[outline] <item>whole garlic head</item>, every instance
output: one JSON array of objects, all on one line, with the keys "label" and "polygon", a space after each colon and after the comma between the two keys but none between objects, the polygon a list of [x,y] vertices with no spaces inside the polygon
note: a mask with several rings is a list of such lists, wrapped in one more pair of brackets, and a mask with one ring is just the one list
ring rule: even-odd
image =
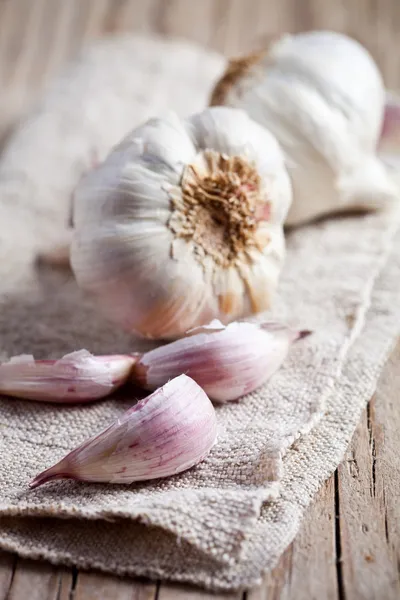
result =
[{"label": "whole garlic head", "polygon": [[177,338],[189,329],[217,318],[225,323],[269,308],[284,258],[283,224],[291,202],[291,187],[282,152],[273,135],[249,118],[244,111],[216,106],[182,121],[175,115],[150,120],[130,133],[102,164],[87,176],[77,188],[74,200],[74,236],[71,249],[71,262],[78,284],[97,300],[104,313],[128,330],[152,338]]},{"label": "whole garlic head", "polygon": [[222,104],[245,109],[252,118],[269,129],[273,133],[284,150],[293,186],[293,201],[286,224],[293,225],[334,212],[358,209],[367,210],[378,208],[397,197],[396,188],[376,154],[376,150],[383,119],[385,100],[384,85],[378,68],[367,50],[357,42],[339,33],[315,31],[294,35],[284,35],[274,40],[265,51],[230,62],[225,74],[215,87],[211,100],[212,105]]}]

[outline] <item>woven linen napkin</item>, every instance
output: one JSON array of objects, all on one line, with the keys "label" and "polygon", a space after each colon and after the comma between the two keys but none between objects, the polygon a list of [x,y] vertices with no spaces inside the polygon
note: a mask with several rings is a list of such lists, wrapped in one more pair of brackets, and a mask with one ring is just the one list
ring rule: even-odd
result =
[{"label": "woven linen napkin", "polygon": [[[132,392],[86,406],[56,406],[5,398],[0,400],[0,546],[28,556],[112,571],[193,582],[215,589],[246,587],[258,582],[263,571],[272,565],[296,533],[303,510],[318,487],[339,463],[363,406],[371,394],[384,361],[398,333],[398,310],[394,299],[400,288],[397,230],[400,218],[396,209],[385,214],[336,219],[298,229],[288,236],[288,252],[273,316],[316,333],[294,347],[284,366],[267,385],[239,401],[217,408],[219,440],[205,461],[190,471],[168,479],[123,487],[56,482],[34,491],[27,491],[28,480],[95,432],[104,428],[136,400]],[[61,237],[68,215],[72,189],[93,159],[100,160],[127,131],[141,120],[170,108],[183,115],[204,108],[212,83],[224,67],[223,58],[189,44],[137,37],[101,42],[84,53],[52,86],[28,122],[20,127],[4,152],[0,165],[0,358],[27,352],[39,357],[55,357],[83,347],[94,353],[135,351],[151,345],[114,330],[81,295],[70,273],[58,273],[34,264],[36,249]]]}]

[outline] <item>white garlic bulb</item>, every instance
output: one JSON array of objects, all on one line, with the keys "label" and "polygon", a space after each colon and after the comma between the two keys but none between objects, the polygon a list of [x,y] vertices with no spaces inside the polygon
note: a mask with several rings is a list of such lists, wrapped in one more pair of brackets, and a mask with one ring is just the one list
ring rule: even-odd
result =
[{"label": "white garlic bulb", "polygon": [[293,186],[293,203],[287,219],[289,225],[301,223],[330,213],[356,209],[367,210],[381,207],[397,198],[397,190],[376,153],[384,113],[385,91],[380,72],[367,50],[355,41],[339,33],[315,31],[294,35],[285,35],[272,42],[266,51],[231,62],[222,78],[215,87],[211,101],[212,106],[221,104],[245,109],[252,118],[269,129],[273,133],[284,150]]},{"label": "white garlic bulb", "polygon": [[284,237],[282,228],[291,202],[291,187],[282,152],[273,135],[249,118],[244,111],[217,106],[183,120],[172,114],[165,118],[152,119],[134,130],[111,153],[107,159],[84,179],[77,188],[74,200],[74,234],[71,250],[71,262],[78,284],[96,299],[105,314],[129,330],[150,338],[177,338],[189,329],[218,317],[224,324],[239,317],[268,310],[284,258]]}]

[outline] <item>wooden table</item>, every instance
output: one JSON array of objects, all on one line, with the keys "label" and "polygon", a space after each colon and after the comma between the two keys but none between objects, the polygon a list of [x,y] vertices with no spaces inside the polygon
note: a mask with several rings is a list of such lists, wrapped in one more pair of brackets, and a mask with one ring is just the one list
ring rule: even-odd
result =
[{"label": "wooden table", "polygon": [[[10,554],[0,553],[0,600],[188,600],[214,598],[258,600],[392,600],[400,598],[399,572],[400,558],[400,518],[397,504],[400,499],[400,479],[399,452],[400,410],[397,403],[400,384],[400,344],[384,371],[376,393],[364,414],[343,462],[334,475],[323,487],[309,511],[299,534],[261,588],[243,594],[213,595],[191,588],[160,583],[149,583],[92,572],[88,573],[18,558]],[[400,88],[400,41],[400,0],[58,0],[0,0],[0,136],[5,136],[15,118],[25,110],[40,91],[45,81],[84,43],[107,33],[122,31],[159,32],[165,35],[183,36],[231,55],[251,50],[255,40],[282,30],[296,31],[313,28],[331,28],[355,36],[373,52],[385,76],[388,86]]]}]

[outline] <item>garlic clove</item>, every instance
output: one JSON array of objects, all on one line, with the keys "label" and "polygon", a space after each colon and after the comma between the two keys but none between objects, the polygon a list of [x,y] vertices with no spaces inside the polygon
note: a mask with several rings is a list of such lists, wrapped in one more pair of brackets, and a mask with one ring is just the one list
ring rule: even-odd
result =
[{"label": "garlic clove", "polygon": [[99,434],[91,438],[72,451],[58,463],[36,476],[30,484],[31,489],[55,479],[71,479],[90,482],[127,483],[170,476],[191,468],[205,457],[215,443],[217,435],[217,426],[215,410],[205,392],[191,379],[185,375],[181,375],[168,383],[124,413],[116,422]]},{"label": "garlic clove", "polygon": [[223,315],[224,322],[228,322],[232,319],[236,319],[238,315],[246,315],[251,313],[251,309],[245,284],[237,268],[232,267],[228,267],[214,274],[213,285],[214,295],[218,302],[218,310],[221,316]]},{"label": "garlic clove", "polygon": [[400,133],[400,96],[397,96],[389,92],[386,97],[385,112],[379,142],[379,147],[389,142],[396,142],[396,148],[399,143]]},{"label": "garlic clove", "polygon": [[291,343],[310,333],[296,331],[277,323],[258,324],[247,322],[234,322],[226,326],[215,319],[208,325],[191,330],[186,337],[143,354],[132,367],[132,380],[146,389],[153,390],[181,373],[185,373],[197,382],[212,400],[223,402],[234,400],[256,389],[268,380],[283,363],[288,353]]},{"label": "garlic clove", "polygon": [[391,93],[387,93],[386,100],[384,118],[378,146],[378,152],[380,157],[385,164],[393,169],[399,169],[400,165],[400,96]]},{"label": "garlic clove", "polygon": [[[240,266],[241,276],[247,289],[247,293],[250,304],[250,308],[245,315],[261,313],[270,309],[273,303],[274,293],[277,287],[281,268],[281,259],[286,256],[285,247],[285,241],[283,230],[279,227],[270,227],[268,231],[269,242],[263,250],[261,255],[254,249],[249,250],[248,254],[249,258],[248,262]],[[263,268],[263,263],[266,258],[269,264],[269,269],[267,273]]]},{"label": "garlic clove", "polygon": [[0,393],[6,395],[25,399],[63,403],[92,400],[105,397],[121,386],[127,381],[136,358],[128,355],[94,356],[86,350],[81,350],[66,355],[58,360],[34,360],[33,356],[23,355],[11,358],[8,362],[0,364]]}]

